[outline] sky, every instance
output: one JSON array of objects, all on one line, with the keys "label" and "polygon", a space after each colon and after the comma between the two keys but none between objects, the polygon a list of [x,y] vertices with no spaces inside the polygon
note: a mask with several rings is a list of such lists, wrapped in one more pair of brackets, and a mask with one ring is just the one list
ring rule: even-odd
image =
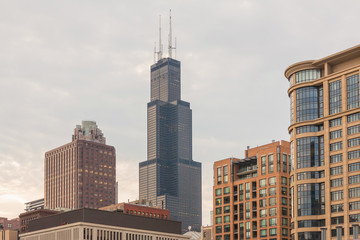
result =
[{"label": "sky", "polygon": [[213,162],[230,157],[243,157],[246,146],[255,147],[276,140],[288,140],[289,110],[288,83],[283,74],[286,68],[296,62],[321,58],[359,44],[360,1],[306,0],[228,0],[222,1],[194,0],[164,0],[78,1],[17,0],[0,2],[0,217],[15,218],[25,209],[24,203],[43,197],[44,176],[44,153],[71,141],[74,128],[84,120],[95,120],[107,139],[107,144],[116,147],[117,167],[117,180],[119,184],[119,202],[138,199],[138,163],[146,159],[146,114],[147,104],[150,100],[150,65],[154,63],[154,43],[158,41],[158,15],[162,16],[162,37],[165,51],[167,47],[169,24],[169,9],[172,11],[173,35],[177,40],[176,59],[180,60],[182,65],[181,79],[183,100],[190,102],[193,113],[193,159],[202,163],[202,195],[203,225],[209,224],[212,207]]}]

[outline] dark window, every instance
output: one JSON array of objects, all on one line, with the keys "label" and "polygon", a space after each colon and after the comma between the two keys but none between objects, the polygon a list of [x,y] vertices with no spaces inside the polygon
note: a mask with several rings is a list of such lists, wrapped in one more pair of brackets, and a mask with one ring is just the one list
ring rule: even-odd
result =
[{"label": "dark window", "polygon": [[329,114],[333,114],[338,113],[342,111],[342,103],[341,84],[341,80],[337,80],[337,81],[329,83]]},{"label": "dark window", "polygon": [[304,168],[309,167],[320,166],[324,165],[324,140],[323,136],[318,136],[320,137],[306,137],[297,139],[297,168]]},{"label": "dark window", "polygon": [[298,199],[297,197],[298,205],[298,216],[317,215],[325,214],[325,184],[323,183],[311,183],[307,184],[300,184],[296,187],[298,187]]},{"label": "dark window", "polygon": [[347,86],[347,108],[348,110],[351,109],[358,107],[359,107],[359,74],[357,74],[346,78]]},{"label": "dark window", "polygon": [[302,87],[304,88],[297,89],[296,92],[296,121],[299,122],[308,120],[312,120],[323,116],[323,88],[321,87]]}]

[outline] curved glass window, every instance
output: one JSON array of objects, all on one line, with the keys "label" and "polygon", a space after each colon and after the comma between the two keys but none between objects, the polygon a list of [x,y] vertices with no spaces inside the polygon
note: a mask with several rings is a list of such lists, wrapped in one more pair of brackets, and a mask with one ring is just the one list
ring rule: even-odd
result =
[{"label": "curved glass window", "polygon": [[338,113],[342,111],[342,103],[341,84],[341,80],[337,80],[337,81],[329,83],[329,114],[333,114]]},{"label": "curved glass window", "polygon": [[306,70],[300,71],[295,73],[295,79],[296,83],[299,83],[311,81],[315,80],[321,77],[321,70],[319,69],[308,69],[310,70]]},{"label": "curved glass window", "polygon": [[297,186],[298,190],[297,198],[298,204],[298,216],[319,215],[325,214],[325,184],[323,183],[310,183],[308,184],[300,184]]},{"label": "curved glass window", "polygon": [[296,90],[296,121],[299,122],[308,120],[312,120],[321,117],[323,117],[323,88],[321,87],[305,87]]},{"label": "curved glass window", "polygon": [[297,168],[302,168],[318,166],[323,166],[324,164],[324,139],[323,135],[318,137],[306,137],[297,139]]},{"label": "curved glass window", "polygon": [[291,92],[290,95],[290,124],[293,124],[294,122],[294,115],[293,100],[293,92]]},{"label": "curved glass window", "polygon": [[296,133],[298,134],[310,132],[316,132],[324,130],[323,125],[306,125],[308,126],[304,126],[298,127],[296,129]]}]

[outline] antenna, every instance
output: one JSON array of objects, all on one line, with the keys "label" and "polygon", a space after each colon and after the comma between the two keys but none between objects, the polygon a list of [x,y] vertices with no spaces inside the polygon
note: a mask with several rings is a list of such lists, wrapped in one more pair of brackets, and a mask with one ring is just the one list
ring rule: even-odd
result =
[{"label": "antenna", "polygon": [[158,56],[158,60],[162,59],[162,50],[161,35],[161,15],[159,15],[159,49]]},{"label": "antenna", "polygon": [[172,58],[172,50],[175,49],[176,49],[176,37],[175,40],[175,47],[173,47],[172,42],[172,29],[171,14],[171,10],[170,8],[170,13],[169,28],[169,37],[168,42],[169,40],[168,51],[169,57]]},{"label": "antenna", "polygon": [[156,52],[157,54],[156,49],[156,42],[154,42],[154,63],[156,63]]}]

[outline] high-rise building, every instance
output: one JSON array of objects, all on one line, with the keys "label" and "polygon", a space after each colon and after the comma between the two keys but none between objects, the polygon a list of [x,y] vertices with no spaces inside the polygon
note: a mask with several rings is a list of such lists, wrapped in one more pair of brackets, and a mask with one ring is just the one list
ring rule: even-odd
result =
[{"label": "high-rise building", "polygon": [[360,119],[359,82],[360,60],[360,44],[354,47],[318,60],[303,61],[292,65],[286,69],[285,74],[290,83],[289,91],[290,103],[291,121],[289,129],[291,140],[292,169],[291,173],[292,211],[292,228],[291,233],[294,240],[320,239],[322,228],[326,235],[325,239],[334,238],[337,234],[336,228],[339,227],[343,239],[352,239],[352,224],[360,222]]},{"label": "high-rise building", "polygon": [[39,199],[25,203],[25,210],[26,212],[35,210],[40,209],[44,209],[44,198],[40,199]]},{"label": "high-rise building", "polygon": [[94,121],[82,121],[82,125],[77,125],[72,136],[72,142],[45,153],[45,187],[44,191],[45,199],[45,207],[48,209],[59,209],[64,208],[69,209],[84,208],[98,208],[116,203],[115,202],[115,193],[116,165],[115,148],[106,144],[106,140],[103,134]]},{"label": "high-rise building", "polygon": [[190,225],[192,230],[200,232],[201,226],[201,163],[192,160],[192,111],[189,103],[181,100],[180,67],[180,62],[171,58],[162,58],[151,66],[151,102],[148,103],[147,126],[147,161],[139,163],[139,198],[151,201],[153,204],[169,210],[171,219],[182,222],[183,232],[187,231]]},{"label": "high-rise building", "polygon": [[235,158],[230,158],[214,162],[213,212],[213,235],[215,240],[242,240],[247,239],[286,240],[290,240],[290,216],[289,169],[290,145],[287,141],[279,141],[250,149],[249,147],[245,152],[245,158],[241,159]]}]

